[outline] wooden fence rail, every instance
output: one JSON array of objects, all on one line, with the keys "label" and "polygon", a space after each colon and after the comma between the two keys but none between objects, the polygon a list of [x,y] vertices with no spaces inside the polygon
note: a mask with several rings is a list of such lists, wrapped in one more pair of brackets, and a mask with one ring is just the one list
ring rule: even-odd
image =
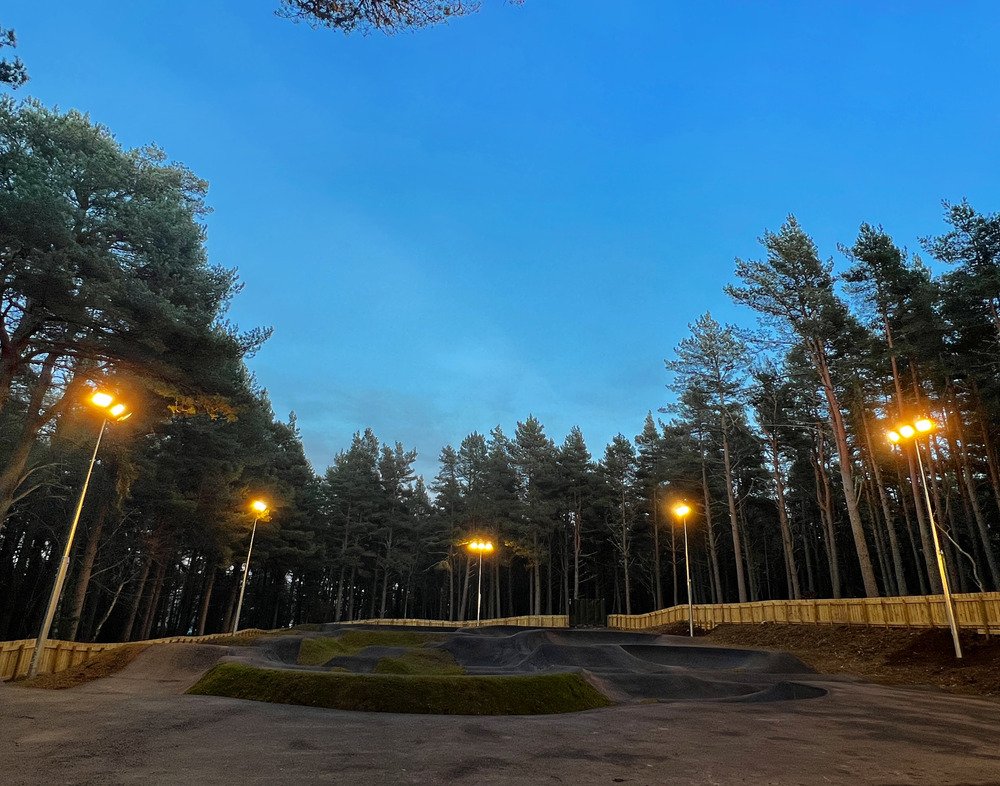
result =
[{"label": "wooden fence rail", "polygon": [[[39,667],[39,675],[62,672],[86,661],[97,653],[129,644],[150,644],[210,641],[216,639],[229,637],[234,634],[224,633],[199,636],[176,636],[138,642],[116,643],[91,643],[63,641],[50,639],[46,641]],[[34,650],[36,638],[12,641],[0,642],[0,681],[19,678],[27,675]],[[234,635],[240,636],[255,635],[266,632],[260,629],[245,629]]]},{"label": "wooden fence rail", "polygon": [[[779,600],[724,604],[699,604],[694,606],[695,625],[708,629],[724,623],[757,623],[770,622],[800,624],[841,624],[865,626],[923,628],[948,627],[944,597],[939,595],[874,598],[795,600]],[[957,624],[961,627],[987,632],[1000,632],[1000,592],[953,594]],[[688,620],[688,608],[685,604],[639,615],[608,615],[608,627],[627,630],[643,630]]]}]

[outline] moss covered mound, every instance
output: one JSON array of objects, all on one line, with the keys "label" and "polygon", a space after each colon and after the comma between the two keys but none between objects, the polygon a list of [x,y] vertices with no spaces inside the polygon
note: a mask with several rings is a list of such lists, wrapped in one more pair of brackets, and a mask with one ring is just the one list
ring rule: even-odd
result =
[{"label": "moss covered mound", "polygon": [[465,670],[456,662],[452,654],[444,650],[420,648],[422,649],[412,649],[400,656],[382,658],[375,666],[374,673],[383,674],[419,675],[423,674],[456,675],[464,674]]},{"label": "moss covered mound", "polygon": [[381,630],[348,630],[335,637],[317,637],[303,638],[297,662],[301,665],[317,666],[325,664],[333,657],[345,655],[353,655],[370,646],[397,647],[421,647],[442,641],[446,638],[445,635],[415,631]]},{"label": "moss covered mound", "polygon": [[198,695],[212,695],[261,701],[357,711],[465,715],[522,715],[573,712],[610,706],[610,700],[576,673],[567,673],[515,676],[402,675],[394,674],[347,674],[259,668],[237,663],[221,663],[212,668],[187,693]]}]

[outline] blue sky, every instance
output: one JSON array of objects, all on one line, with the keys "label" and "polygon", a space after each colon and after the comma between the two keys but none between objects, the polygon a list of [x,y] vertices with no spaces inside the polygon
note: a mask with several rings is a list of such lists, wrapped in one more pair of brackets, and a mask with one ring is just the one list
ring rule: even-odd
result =
[{"label": "blue sky", "polygon": [[577,423],[597,455],[615,433],[637,434],[645,413],[669,401],[663,360],[699,314],[709,309],[721,320],[750,322],[722,295],[736,256],[758,255],[757,237],[793,211],[828,256],[853,237],[861,221],[882,222],[898,241],[916,250],[919,237],[942,229],[940,200],[967,197],[983,211],[1000,209],[1000,70],[994,45],[1000,10],[996,2],[672,2],[668,0],[528,0],[519,8],[488,0],[480,14],[416,33],[347,37],[274,18],[277,1],[38,3],[4,3],[0,24],[15,28],[33,80],[19,94],[87,111],[129,147],[154,141],[210,182],[209,250],[213,262],[238,268],[245,285],[230,314],[241,326],[273,325],[274,337],[250,363],[281,416],[296,411],[309,457],[321,471],[362,427],[420,450],[419,471],[433,476],[440,447],[500,423],[507,432],[532,412],[558,442]]}]

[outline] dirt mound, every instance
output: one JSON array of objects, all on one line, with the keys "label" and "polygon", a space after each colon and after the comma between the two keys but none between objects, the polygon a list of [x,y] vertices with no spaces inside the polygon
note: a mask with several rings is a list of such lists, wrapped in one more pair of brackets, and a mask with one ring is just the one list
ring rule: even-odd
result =
[{"label": "dirt mound", "polygon": [[848,674],[891,685],[933,685],[958,693],[1000,697],[1000,636],[985,637],[972,630],[961,630],[963,659],[955,659],[950,634],[947,629],[919,630],[838,625],[818,625],[765,623],[752,625],[721,624],[707,636],[699,639],[699,643],[730,644],[738,646],[774,648],[790,652],[824,674]]},{"label": "dirt mound", "polygon": [[121,671],[109,677],[88,683],[78,688],[80,692],[162,695],[182,694],[225,655],[230,654],[235,648],[193,643],[153,644]]}]

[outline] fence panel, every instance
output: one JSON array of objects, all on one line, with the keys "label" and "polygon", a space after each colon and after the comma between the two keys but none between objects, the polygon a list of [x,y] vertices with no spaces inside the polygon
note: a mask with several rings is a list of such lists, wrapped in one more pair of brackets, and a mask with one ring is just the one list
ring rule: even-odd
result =
[{"label": "fence panel", "polygon": [[[925,628],[948,626],[946,607],[943,596],[904,596],[900,597],[765,601],[713,605],[700,603],[693,608],[696,625],[709,629],[723,623],[755,623],[776,622],[796,624],[841,624],[863,626]],[[986,632],[1000,632],[1000,592],[952,595],[958,626]],[[688,606],[676,606],[639,615],[608,615],[608,627],[629,630],[645,630],[688,619]]]}]

